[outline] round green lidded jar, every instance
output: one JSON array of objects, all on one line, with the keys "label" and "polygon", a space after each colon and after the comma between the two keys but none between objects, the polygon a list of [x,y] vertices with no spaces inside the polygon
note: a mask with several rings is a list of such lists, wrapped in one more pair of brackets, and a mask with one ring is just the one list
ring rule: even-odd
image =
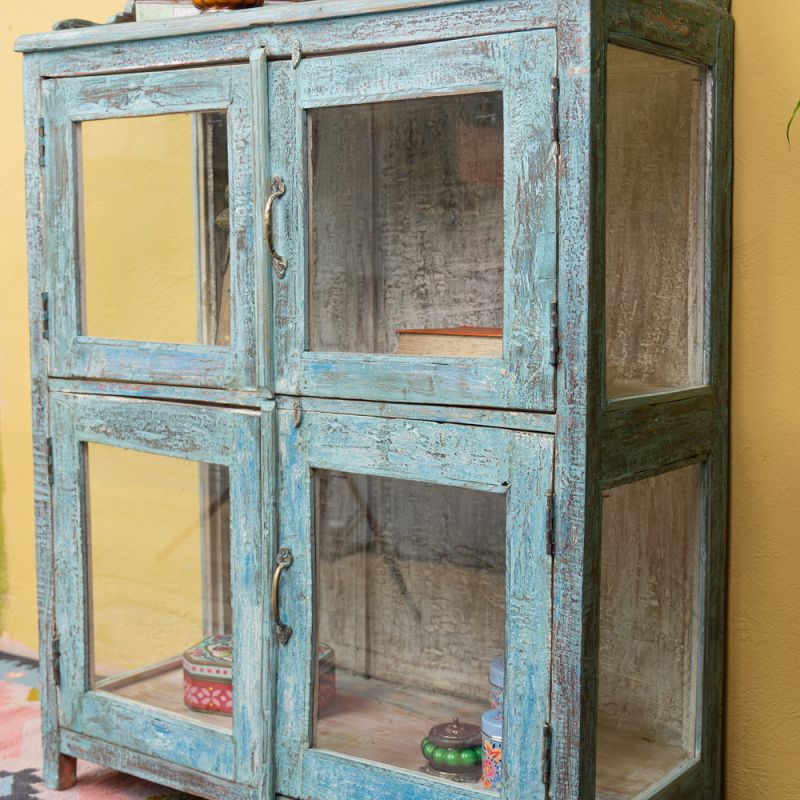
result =
[{"label": "round green lidded jar", "polygon": [[481,778],[482,760],[482,745],[481,730],[479,726],[462,722],[457,718],[451,722],[437,725],[430,729],[428,736],[423,739],[421,745],[422,753],[428,763],[419,769],[424,773],[459,782],[476,782]]}]

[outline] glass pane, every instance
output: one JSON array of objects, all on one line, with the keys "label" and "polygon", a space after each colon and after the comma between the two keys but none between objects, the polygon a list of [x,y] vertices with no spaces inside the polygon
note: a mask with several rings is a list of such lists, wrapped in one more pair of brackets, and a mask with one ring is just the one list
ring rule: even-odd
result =
[{"label": "glass pane", "polygon": [[86,446],[88,523],[90,535],[94,678],[97,689],[230,729],[232,708],[231,659],[230,531],[228,468],[90,443]]},{"label": "glass pane", "polygon": [[228,171],[226,114],[218,112],[90,121],[80,125],[83,222],[81,243],[83,308],[82,333],[91,337],[184,344],[200,343],[226,345],[230,340],[230,297],[228,207],[227,199]]},{"label": "glass pane", "polygon": [[696,753],[696,708],[698,693],[698,634],[701,533],[704,527],[702,466],[695,465],[607,491],[604,495],[602,541],[597,796],[617,800],[636,797]]},{"label": "glass pane", "polygon": [[606,200],[606,323],[607,393],[610,398],[693,386],[704,383],[704,259],[706,175],[706,69],[670,59],[611,45],[608,49]]},{"label": "glass pane", "polygon": [[[505,495],[401,480],[318,470],[315,474],[317,571],[316,578],[317,669],[315,747],[415,771],[427,765],[420,746],[432,727],[457,719],[478,729],[477,749],[456,763],[466,780],[482,787],[479,753],[481,717],[491,707],[490,665],[498,656],[501,674],[504,643],[505,595]],[[455,767],[445,760],[436,765],[442,772]]]},{"label": "glass pane", "polygon": [[310,196],[309,278],[311,350],[418,355],[500,357],[502,350],[503,300],[503,94],[496,92],[315,109],[308,113]]}]

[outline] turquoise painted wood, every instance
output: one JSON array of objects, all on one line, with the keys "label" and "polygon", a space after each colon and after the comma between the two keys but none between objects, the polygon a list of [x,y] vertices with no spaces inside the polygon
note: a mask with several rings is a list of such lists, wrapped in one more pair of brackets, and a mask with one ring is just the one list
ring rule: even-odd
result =
[{"label": "turquoise painted wood", "polygon": [[278,410],[280,547],[289,547],[295,558],[282,583],[281,618],[294,629],[288,644],[278,648],[276,752],[276,791],[289,797],[314,797],[320,800],[356,800],[363,797],[444,798],[476,798],[484,795],[473,787],[435,782],[401,771],[311,748],[309,721],[313,712],[314,587],[314,525],[313,470],[324,469],[426,482],[506,495],[506,665],[504,763],[510,776],[504,787],[504,798],[545,798],[545,788],[541,778],[541,732],[549,717],[551,581],[551,560],[547,552],[547,496],[553,482],[552,436],[527,432],[305,411],[298,427],[293,412]]},{"label": "turquoise painted wood", "polygon": [[[698,744],[695,756],[660,778],[640,800],[720,799],[728,446],[732,22],[725,0],[324,0],[172,21],[109,26],[23,37],[17,45],[24,58],[31,354],[45,781],[54,788],[74,784],[76,757],[107,765],[207,798],[434,800],[487,796],[477,790],[310,748],[314,564],[310,470],[328,468],[470,488],[507,497],[508,676],[507,763],[512,778],[500,800],[607,800],[596,792],[600,654],[602,492],[688,464],[703,464],[706,524],[700,538]],[[505,274],[507,344],[503,359],[471,362],[308,352],[305,119],[306,109],[485,90],[504,90],[506,123]],[[229,465],[235,502],[234,585],[237,634],[247,655],[237,667],[241,707],[232,736],[89,689],[82,440]],[[91,339],[80,332],[74,125],[77,121],[207,109],[227,109],[235,214],[232,346],[183,346]],[[608,42],[709,67],[710,148],[706,248],[707,384],[696,389],[609,400],[605,390],[605,248],[606,58]],[[281,585],[281,613],[296,631],[286,648],[278,644],[265,605],[278,544],[291,546],[296,559]],[[272,273],[261,220],[273,175],[284,176],[289,191],[276,205],[275,241],[290,263],[283,280]],[[558,365],[550,365],[549,303],[558,301]],[[548,555],[547,493],[553,488],[553,556]],[[542,761],[543,723],[552,725],[552,756]],[[45,338],[44,292],[49,293],[49,338]],[[44,118],[44,159],[40,164],[40,118]],[[557,106],[550,95],[553,76],[559,81]]]},{"label": "turquoise painted wood", "polygon": [[[44,171],[45,253],[48,275],[51,340],[49,374],[58,377],[75,377],[244,389],[268,385],[262,365],[262,381],[257,381],[258,363],[263,364],[264,314],[257,315],[257,298],[265,295],[261,249],[261,215],[254,177],[254,146],[264,138],[253,134],[266,123],[254,119],[255,92],[250,70],[243,66],[228,66],[209,69],[192,69],[172,74],[110,75],[61,79],[45,82],[43,96],[44,135],[49,149]],[[93,338],[82,332],[82,256],[78,243],[82,238],[81,177],[78,172],[80,140],[75,129],[80,122],[201,111],[226,111],[228,125],[230,204],[237,212],[231,215],[231,347],[138,342]],[[102,270],[105,265],[92,263],[90,270]]]},{"label": "turquoise painted wood", "polygon": [[[555,75],[556,43],[554,30],[545,30],[470,39],[302,61],[296,66],[280,61],[270,66],[270,105],[273,110],[270,165],[274,175],[286,176],[287,194],[279,200],[274,226],[277,250],[289,261],[285,277],[274,282],[276,385],[278,393],[361,399],[552,410],[554,401],[550,307],[556,292],[556,145],[553,139],[551,84]],[[504,350],[502,359],[466,359],[309,352],[308,340],[308,212],[309,177],[306,111],[310,109],[497,90],[504,92]]]},{"label": "turquoise painted wood", "polygon": [[[254,787],[261,784],[265,758],[263,676],[263,559],[272,535],[269,515],[262,526],[262,486],[269,486],[273,478],[261,470],[261,414],[249,411],[228,411],[206,407],[156,403],[126,398],[108,398],[54,393],[51,398],[53,446],[54,547],[58,555],[55,570],[56,617],[55,626],[60,643],[60,724],[68,730],[214,776]],[[233,633],[236,651],[234,666],[234,727],[231,733],[94,689],[92,670],[92,620],[88,604],[90,535],[84,444],[97,443],[136,451],[228,466],[230,476],[231,540],[231,590],[233,601]]]}]

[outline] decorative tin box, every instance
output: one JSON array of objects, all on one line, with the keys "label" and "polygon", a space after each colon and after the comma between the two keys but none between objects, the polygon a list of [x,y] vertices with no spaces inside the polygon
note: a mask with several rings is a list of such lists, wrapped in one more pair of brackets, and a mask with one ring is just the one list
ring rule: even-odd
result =
[{"label": "decorative tin box", "polygon": [[503,782],[502,744],[503,740],[503,713],[501,708],[495,708],[483,713],[481,726],[482,736],[482,783],[484,788],[498,791],[502,788]]},{"label": "decorative tin box", "polygon": [[183,658],[184,682],[184,702],[190,709],[208,713],[232,714],[233,689],[232,682],[232,636],[218,634],[207,638],[184,653]]}]

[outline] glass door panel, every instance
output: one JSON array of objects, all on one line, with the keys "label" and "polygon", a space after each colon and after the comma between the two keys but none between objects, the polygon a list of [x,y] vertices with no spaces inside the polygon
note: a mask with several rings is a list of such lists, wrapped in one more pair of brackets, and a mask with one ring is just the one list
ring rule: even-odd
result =
[{"label": "glass door panel", "polygon": [[535,31],[309,59],[297,71],[287,62],[269,62],[270,160],[275,186],[286,190],[275,198],[269,234],[273,243],[276,382],[282,393],[481,406],[553,409],[554,395],[552,304],[556,296],[556,148],[553,139],[553,83],[556,67],[554,31]]},{"label": "glass door panel", "polygon": [[489,92],[364,105],[313,109],[308,112],[310,195],[309,221],[310,347],[315,351],[379,353],[424,356],[501,357],[503,320],[503,167],[504,141],[502,92]]},{"label": "glass door panel", "polygon": [[606,369],[607,397],[611,398],[668,391],[701,385],[705,382],[706,247],[707,145],[707,68],[614,45],[608,46],[606,197]]},{"label": "glass door panel", "polygon": [[699,686],[701,559],[701,544],[706,526],[702,465],[692,465],[604,492],[602,539],[597,785],[598,798],[621,800],[643,796],[670,772],[694,759],[699,748],[697,717]]},{"label": "glass door panel", "polygon": [[55,394],[52,400],[54,443],[54,544],[65,565],[56,575],[56,623],[61,646],[61,725],[70,730],[215,776],[253,786],[261,785],[265,750],[263,665],[263,601],[261,561],[269,545],[271,519],[262,529],[260,497],[260,417],[256,413],[152,401]]},{"label": "glass door panel", "polygon": [[[94,684],[96,689],[195,719],[202,713],[204,722],[230,730],[232,726],[232,599],[230,595],[230,517],[227,468],[89,442],[85,455],[88,508]],[[208,483],[211,470],[221,479]]]},{"label": "glass door panel", "polygon": [[[547,494],[552,486],[552,438],[546,435],[397,419],[374,418],[306,411],[298,428],[289,410],[278,412],[281,446],[280,520],[279,625],[276,749],[283,757],[276,762],[277,790],[281,795],[329,800],[386,799],[407,795],[437,800],[503,794],[544,799],[541,752],[542,729],[549,716],[551,563],[546,540]],[[481,728],[484,715],[500,702],[503,708],[496,725],[488,762],[483,763]],[[442,731],[457,720],[459,745],[445,746]]]},{"label": "glass door panel", "polygon": [[[314,474],[317,568],[316,574],[317,670],[315,747],[415,771],[424,765],[419,746],[433,726],[455,719],[477,726],[489,705],[489,664],[503,655],[505,624],[505,496],[462,488],[319,469]],[[478,786],[481,772],[477,753],[467,753],[455,764],[432,762],[430,771],[471,777]]]},{"label": "glass door panel", "polygon": [[121,75],[49,81],[45,93],[45,129],[51,151],[45,170],[48,212],[54,223],[46,247],[51,279],[52,375],[71,377],[90,377],[224,387],[255,385],[256,357],[255,309],[261,230],[257,225],[252,152],[254,145],[250,71],[244,67],[216,67],[175,73],[169,96],[141,91],[152,77]]}]

